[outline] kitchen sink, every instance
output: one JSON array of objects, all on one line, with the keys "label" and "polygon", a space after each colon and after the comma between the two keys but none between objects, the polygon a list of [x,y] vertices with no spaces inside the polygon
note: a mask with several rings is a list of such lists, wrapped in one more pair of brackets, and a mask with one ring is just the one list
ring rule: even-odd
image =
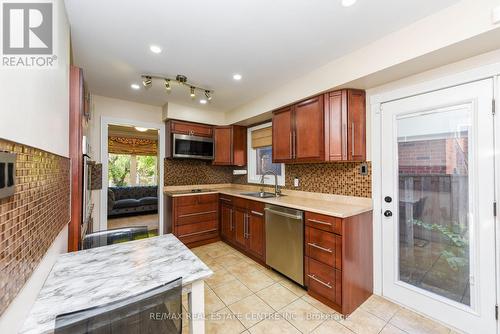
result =
[{"label": "kitchen sink", "polygon": [[[241,195],[249,196],[253,197],[262,198],[272,198],[276,197],[274,193],[266,192],[251,192],[247,193],[241,193]],[[280,197],[284,196],[285,195],[280,195]]]}]

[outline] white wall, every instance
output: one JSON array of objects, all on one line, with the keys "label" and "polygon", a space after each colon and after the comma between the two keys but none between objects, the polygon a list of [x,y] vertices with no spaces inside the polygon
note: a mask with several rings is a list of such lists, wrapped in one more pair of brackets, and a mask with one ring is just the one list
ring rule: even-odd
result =
[{"label": "white wall", "polygon": [[[150,123],[162,123],[162,107],[137,103],[124,100],[95,95],[93,97],[93,106],[91,112],[91,120],[89,125],[89,129],[91,149],[91,156],[94,161],[101,162],[101,118],[103,117],[124,119],[134,121]],[[94,205],[93,217],[94,221],[94,230],[98,230],[100,225],[100,191],[92,191],[92,201]]]},{"label": "white wall", "polygon": [[184,120],[192,122],[203,123],[214,125],[227,125],[226,120],[226,114],[222,112],[213,111],[200,109],[173,103],[169,102],[163,108],[162,120],[171,119]]},{"label": "white wall", "polygon": [[[0,69],[0,137],[9,140],[41,149],[65,157],[69,157],[69,80],[70,50],[70,32],[63,1],[57,0],[54,3],[55,32],[54,39],[55,53],[58,57],[58,67],[48,69]],[[8,334],[17,332],[23,324],[40,290],[58,255],[67,251],[68,230],[67,225],[59,234],[22,289],[0,317],[0,333]]]},{"label": "white wall", "polygon": [[58,64],[57,68],[39,69],[0,69],[0,137],[37,148],[66,157],[69,155],[69,76],[70,52],[69,41],[70,37],[69,28],[63,1],[57,0],[54,3],[55,29],[54,33],[55,47],[54,53],[58,58]]},{"label": "white wall", "polygon": [[322,67],[263,96],[226,114],[226,122],[235,123],[307,97],[345,84],[410,60],[446,47],[492,30],[499,27],[492,24],[491,19],[491,10],[500,4],[500,0],[463,0],[458,3],[443,10],[427,17],[345,56],[335,60]]}]

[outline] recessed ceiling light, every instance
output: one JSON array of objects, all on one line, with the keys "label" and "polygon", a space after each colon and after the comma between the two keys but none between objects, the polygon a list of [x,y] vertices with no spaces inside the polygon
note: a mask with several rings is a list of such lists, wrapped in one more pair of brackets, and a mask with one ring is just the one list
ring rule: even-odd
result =
[{"label": "recessed ceiling light", "polygon": [[342,5],[345,7],[349,7],[355,4],[357,0],[342,0]]},{"label": "recessed ceiling light", "polygon": [[140,89],[140,85],[133,83],[135,84],[131,84],[131,88],[135,90],[139,90]]},{"label": "recessed ceiling light", "polygon": [[140,132],[144,132],[148,131],[148,128],[142,127],[135,127],[136,130]]},{"label": "recessed ceiling light", "polygon": [[207,100],[205,99],[200,99],[199,103],[202,104],[207,104]]},{"label": "recessed ceiling light", "polygon": [[234,74],[233,77],[234,80],[238,81],[242,79],[242,75],[240,74]]},{"label": "recessed ceiling light", "polygon": [[150,47],[150,51],[156,54],[158,54],[162,52],[162,51],[161,47],[160,47],[156,45],[151,45]]}]

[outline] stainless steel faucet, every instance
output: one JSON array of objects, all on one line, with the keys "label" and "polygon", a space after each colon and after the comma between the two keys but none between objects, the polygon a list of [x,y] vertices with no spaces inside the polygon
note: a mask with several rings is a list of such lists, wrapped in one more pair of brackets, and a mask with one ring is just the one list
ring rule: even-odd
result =
[{"label": "stainless steel faucet", "polygon": [[[278,184],[278,176],[276,172],[272,170],[266,170],[268,171],[264,171],[261,177],[260,183],[263,185],[264,185],[264,179],[266,175],[274,175],[275,181],[275,196],[277,197],[281,195],[281,192],[280,187]],[[264,190],[261,186],[261,192],[264,192]]]}]

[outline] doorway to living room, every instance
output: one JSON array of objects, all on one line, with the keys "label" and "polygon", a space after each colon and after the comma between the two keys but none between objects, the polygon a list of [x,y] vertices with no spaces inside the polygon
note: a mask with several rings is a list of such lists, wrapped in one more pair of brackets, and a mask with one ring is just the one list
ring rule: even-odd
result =
[{"label": "doorway to living room", "polygon": [[107,224],[107,229],[130,228],[141,228],[147,231],[149,236],[159,235],[159,185],[160,178],[159,129],[129,125],[107,124],[107,131],[107,208],[106,212]]}]

